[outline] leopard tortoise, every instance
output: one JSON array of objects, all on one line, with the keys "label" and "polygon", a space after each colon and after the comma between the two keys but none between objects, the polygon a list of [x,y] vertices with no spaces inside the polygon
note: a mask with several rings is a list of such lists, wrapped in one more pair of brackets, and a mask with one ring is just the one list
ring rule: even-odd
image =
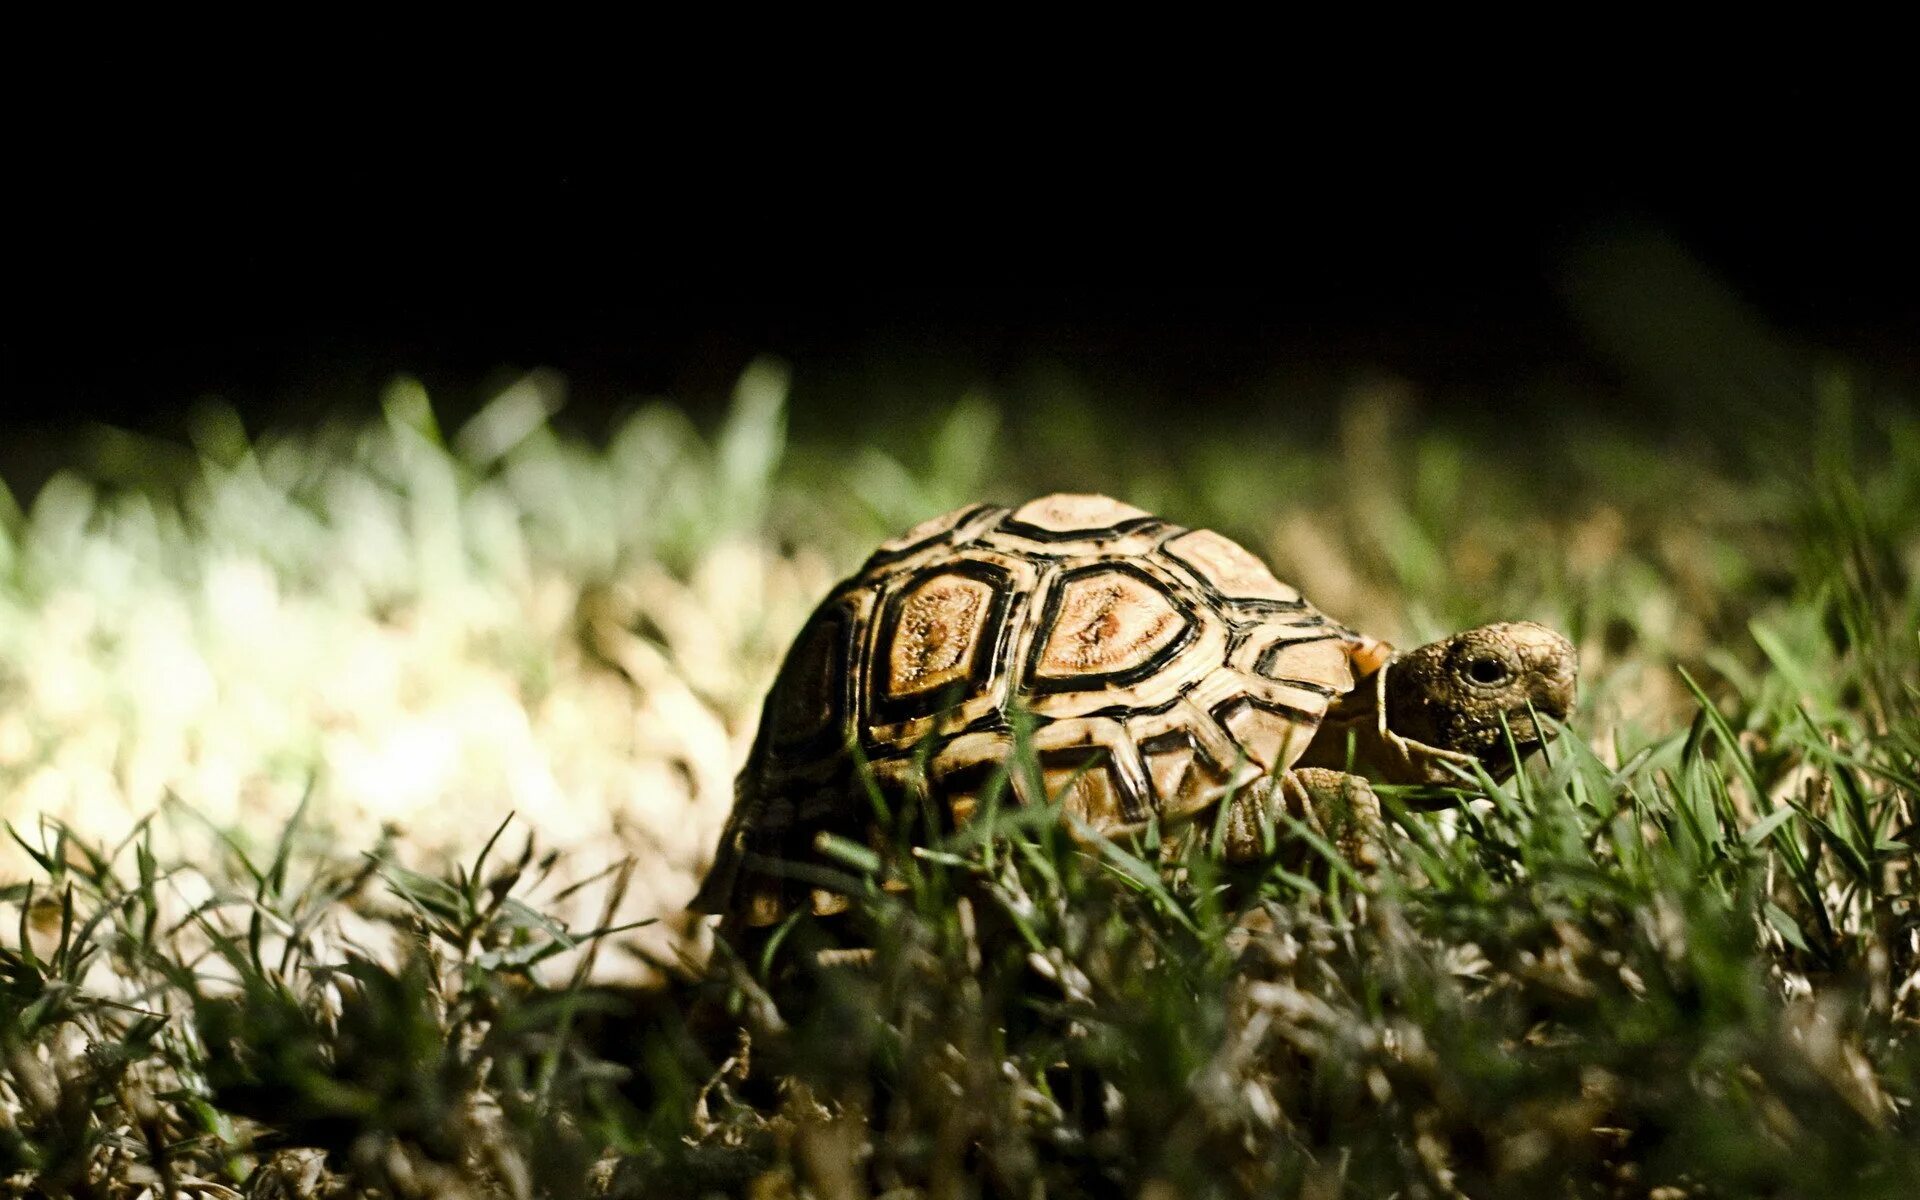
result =
[{"label": "leopard tortoise", "polygon": [[[1242,547],[1211,530],[1184,528],[1102,495],[1054,494],[1015,509],[975,504],[927,521],[882,546],[820,605],[794,642],[769,694],[715,861],[691,907],[748,928],[770,925],[808,900],[817,912],[837,911],[845,899],[792,878],[823,829],[864,839],[857,761],[864,760],[881,786],[901,793],[924,787],[960,825],[1013,748],[1016,713],[1024,710],[1044,798],[1024,772],[1011,772],[1013,802],[1056,802],[1074,830],[1092,836],[1184,827],[1230,796],[1224,852],[1231,858],[1257,855],[1276,807],[1312,824],[1329,812],[1377,813],[1376,797],[1350,766],[1393,783],[1455,782],[1477,762],[1497,778],[1513,769],[1507,730],[1523,754],[1552,734],[1537,718],[1565,719],[1573,703],[1577,660],[1567,639],[1533,622],[1485,625],[1402,654],[1325,616]],[[1347,850],[1365,853],[1354,822],[1324,825]]]}]

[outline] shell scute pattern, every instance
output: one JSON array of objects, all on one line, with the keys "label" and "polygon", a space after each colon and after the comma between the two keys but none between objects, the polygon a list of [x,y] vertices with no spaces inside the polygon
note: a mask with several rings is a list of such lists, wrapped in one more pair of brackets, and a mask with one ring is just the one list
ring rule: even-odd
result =
[{"label": "shell scute pattern", "polygon": [[1130,564],[1095,563],[1067,571],[1053,583],[1042,619],[1044,635],[1037,638],[1027,676],[1032,686],[1047,690],[1093,690],[1150,673],[1194,630],[1194,619],[1182,612],[1163,584]]},{"label": "shell scute pattern", "polygon": [[1260,560],[1234,542],[1210,530],[1189,530],[1167,539],[1161,546],[1162,551],[1228,600],[1269,602],[1287,607],[1304,606],[1300,593],[1277,580]]},{"label": "shell scute pattern", "polygon": [[1063,494],[1039,498],[1013,510],[976,504],[930,519],[878,548],[857,575],[835,591],[800,634],[772,690],[718,858],[695,908],[743,912],[751,925],[791,907],[783,884],[760,877],[744,899],[734,895],[748,858],[804,857],[816,830],[858,820],[849,749],[857,749],[883,787],[933,787],[958,823],[970,817],[979,794],[1013,749],[1013,710],[1028,711],[1044,796],[1018,771],[1008,780],[1018,803],[1059,801],[1067,814],[1099,832],[1193,817],[1235,784],[1290,765],[1302,753],[1333,698],[1354,686],[1348,652],[1356,636],[1322,615],[1246,550],[1212,531],[1186,529],[1107,497]]},{"label": "shell scute pattern", "polygon": [[887,598],[870,678],[875,711],[895,707],[928,710],[941,699],[939,693],[978,679],[988,682],[997,669],[999,631],[1013,590],[1012,575],[994,564],[970,561],[925,569]]}]

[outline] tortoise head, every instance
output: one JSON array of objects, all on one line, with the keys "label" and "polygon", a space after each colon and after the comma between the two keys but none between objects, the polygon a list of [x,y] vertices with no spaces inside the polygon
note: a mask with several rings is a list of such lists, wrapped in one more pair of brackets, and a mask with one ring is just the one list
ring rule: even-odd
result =
[{"label": "tortoise head", "polygon": [[1420,747],[1477,759],[1496,780],[1513,773],[1514,756],[1507,743],[1508,730],[1521,756],[1539,748],[1555,731],[1541,726],[1537,717],[1563,723],[1574,706],[1578,659],[1571,643],[1555,631],[1529,621],[1480,626],[1429,644],[1394,659],[1385,667],[1379,697],[1385,730],[1417,760]]}]

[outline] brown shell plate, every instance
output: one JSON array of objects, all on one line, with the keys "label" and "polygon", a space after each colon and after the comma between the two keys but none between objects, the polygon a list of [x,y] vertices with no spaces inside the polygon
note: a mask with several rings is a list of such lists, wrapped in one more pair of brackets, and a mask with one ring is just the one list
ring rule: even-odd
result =
[{"label": "brown shell plate", "polygon": [[[968,818],[986,782],[1010,759],[1015,711],[1028,713],[1044,797],[1018,771],[1010,781],[1019,802],[1058,800],[1066,813],[1102,833],[1192,818],[1236,783],[1290,766],[1304,751],[1332,699],[1354,687],[1348,650],[1361,639],[1321,614],[1245,549],[1212,531],[1186,529],[1104,496],[1055,494],[1011,510],[978,504],[929,520],[878,548],[860,572],[833,591],[798,635],[769,696],[716,861],[692,907],[699,911],[736,913],[749,926],[774,922],[811,889],[762,868],[774,861],[805,861],[821,829],[863,840],[866,807],[852,773],[855,748],[884,787],[900,792],[929,783],[958,823]],[[835,907],[822,892],[815,907]]]}]

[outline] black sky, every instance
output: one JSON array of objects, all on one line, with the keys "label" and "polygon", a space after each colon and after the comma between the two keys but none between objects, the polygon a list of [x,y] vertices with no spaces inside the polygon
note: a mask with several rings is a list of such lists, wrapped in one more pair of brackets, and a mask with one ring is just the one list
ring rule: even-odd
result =
[{"label": "black sky", "polygon": [[1481,109],[1448,112],[1380,140],[1355,124],[1143,145],[1121,131],[1031,133],[1007,153],[975,141],[741,143],[603,139],[577,159],[516,143],[477,153],[388,144],[377,163],[288,149],[177,157],[163,148],[15,164],[23,203],[8,220],[3,357],[5,421],[16,432],[97,420],[160,428],[198,398],[217,394],[257,422],[299,420],[314,405],[367,399],[394,372],[418,372],[442,395],[477,391],[502,369],[554,365],[591,397],[675,394],[695,403],[721,395],[744,361],[765,351],[829,374],[852,363],[930,355],[987,383],[1039,358],[1155,379],[1166,388],[1296,361],[1383,366],[1425,383],[1498,387],[1550,365],[1604,381],[1610,368],[1566,309],[1563,284],[1570,249],[1622,228],[1669,235],[1783,332],[1901,373],[1920,368],[1919,242],[1895,147],[1868,139],[1841,151],[1829,131],[1848,114],[1789,92],[1750,103],[1722,102],[1646,138],[1643,126],[1614,128],[1604,106],[1483,141],[1469,136]]}]

